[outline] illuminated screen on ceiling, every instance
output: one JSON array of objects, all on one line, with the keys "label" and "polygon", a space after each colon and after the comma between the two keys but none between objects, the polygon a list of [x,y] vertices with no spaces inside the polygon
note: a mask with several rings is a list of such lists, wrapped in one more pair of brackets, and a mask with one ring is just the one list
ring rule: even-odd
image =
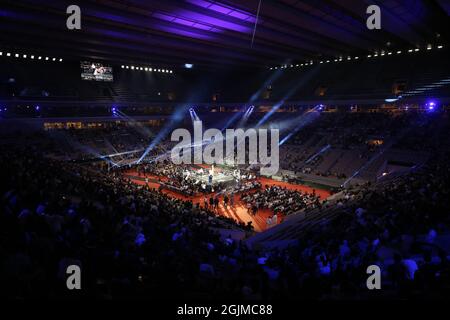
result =
[{"label": "illuminated screen on ceiling", "polygon": [[81,76],[82,80],[100,81],[104,81],[113,82],[113,70],[111,66],[103,65],[105,64],[100,63],[85,61],[80,61],[81,72]]}]

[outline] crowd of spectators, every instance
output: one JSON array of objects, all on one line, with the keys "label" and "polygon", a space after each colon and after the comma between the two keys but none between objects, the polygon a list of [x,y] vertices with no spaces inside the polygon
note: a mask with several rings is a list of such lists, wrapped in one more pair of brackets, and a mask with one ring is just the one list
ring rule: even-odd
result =
[{"label": "crowd of spectators", "polygon": [[311,209],[320,206],[320,199],[314,192],[312,193],[301,192],[296,190],[291,190],[284,187],[276,186],[268,186],[266,185],[264,189],[260,189],[255,192],[248,193],[241,196],[241,199],[251,208],[256,207],[256,211],[263,208],[272,210],[276,214],[288,215],[304,209]]},{"label": "crowd of spectators", "polygon": [[[32,148],[16,151],[12,147],[2,150],[0,158],[1,174],[1,230],[0,255],[2,294],[17,297],[48,296],[57,297],[66,282],[60,281],[64,275],[64,268],[69,264],[79,264],[85,270],[86,292],[99,297],[137,295],[145,287],[147,295],[166,294],[175,289],[174,284],[185,286],[201,272],[202,265],[209,262],[209,252],[222,249],[230,245],[229,241],[221,240],[215,229],[224,228],[228,230],[251,230],[251,226],[242,225],[229,218],[218,216],[200,206],[171,198],[156,190],[138,186],[124,179],[118,174],[104,175],[74,164],[54,161],[37,154]],[[166,273],[164,277],[157,276]]]},{"label": "crowd of spectators", "polygon": [[[227,235],[234,231],[248,233],[250,228],[225,217],[220,217],[192,202],[173,199],[156,190],[135,185],[115,172],[101,173],[77,164],[49,159],[41,147],[5,145],[0,148],[0,271],[1,295],[18,298],[68,298],[75,296],[102,298],[191,298],[216,299],[233,298],[256,299],[309,299],[416,298],[441,299],[450,297],[450,266],[448,237],[450,233],[450,170],[448,166],[450,159],[449,129],[447,115],[442,115],[443,126],[435,126],[437,132],[432,139],[421,140],[434,155],[426,165],[401,176],[343,191],[342,197],[315,208],[306,208],[304,214],[309,219],[319,215],[319,220],[303,229],[301,224],[292,246],[252,247]],[[74,263],[83,269],[82,291],[68,291],[65,286],[65,268]],[[367,290],[367,267],[371,265],[379,265],[382,271],[382,290]],[[259,194],[276,208],[279,204],[273,200],[283,194],[283,202],[293,197],[306,197],[281,189],[267,188]]]}]

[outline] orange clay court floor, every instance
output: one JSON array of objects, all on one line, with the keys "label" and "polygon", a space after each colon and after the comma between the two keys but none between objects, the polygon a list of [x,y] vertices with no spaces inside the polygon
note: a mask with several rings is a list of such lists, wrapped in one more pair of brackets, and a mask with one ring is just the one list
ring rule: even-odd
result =
[{"label": "orange clay court floor", "polygon": [[[273,211],[269,209],[259,209],[256,215],[254,216],[247,211],[246,204],[242,201],[239,192],[235,196],[235,203],[233,207],[229,205],[225,208],[223,204],[223,197],[219,195],[219,207],[216,213],[244,223],[252,222],[255,231],[260,232],[268,229],[274,225],[267,226],[267,218],[273,215]],[[308,193],[312,193],[314,189],[316,194],[322,201],[331,195],[331,191],[318,189],[303,185],[292,184],[263,177],[257,179],[262,184],[263,188],[265,185],[274,186],[274,185],[284,187],[291,190],[295,190]],[[158,189],[160,186],[159,182],[167,181],[167,177],[161,177],[149,174],[143,175],[144,174],[139,175],[136,170],[124,171],[124,177],[128,178],[134,183],[141,185],[147,184],[150,188]],[[163,187],[162,192],[174,198],[187,201],[191,200],[195,206],[198,202],[202,208],[204,205],[204,198],[206,195],[207,199],[214,194],[204,194],[193,196],[187,196]],[[277,222],[278,224],[283,221],[283,217],[278,217]],[[149,182],[146,183],[143,179],[148,178]]]}]

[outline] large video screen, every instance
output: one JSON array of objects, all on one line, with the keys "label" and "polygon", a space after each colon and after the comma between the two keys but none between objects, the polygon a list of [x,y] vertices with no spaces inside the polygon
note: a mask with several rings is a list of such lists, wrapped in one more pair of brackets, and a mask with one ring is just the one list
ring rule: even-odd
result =
[{"label": "large video screen", "polygon": [[113,82],[113,67],[105,65],[101,63],[85,61],[81,61],[80,66],[81,64],[81,76],[82,80],[100,81],[104,81]]}]

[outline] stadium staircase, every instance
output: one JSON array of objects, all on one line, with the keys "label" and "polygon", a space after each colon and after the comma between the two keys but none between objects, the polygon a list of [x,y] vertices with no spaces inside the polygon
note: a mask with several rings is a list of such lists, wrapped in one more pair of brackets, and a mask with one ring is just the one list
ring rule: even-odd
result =
[{"label": "stadium staircase", "polygon": [[[316,209],[306,212],[302,212],[288,216],[284,222],[271,228],[265,232],[259,233],[247,240],[246,243],[250,246],[254,248],[262,247],[267,248],[277,247],[278,248],[283,248],[292,245],[298,244],[298,239],[300,239],[302,234],[319,226],[329,222],[341,213],[340,208],[333,206],[329,206],[326,208],[320,209]],[[337,201],[336,199],[333,203]]]},{"label": "stadium staircase", "polygon": [[114,93],[114,101],[118,102],[127,101],[132,101],[136,100],[136,95],[130,91],[124,86],[120,83],[113,83],[112,85],[112,89]]},{"label": "stadium staircase", "polygon": [[445,91],[448,96],[448,92],[450,89],[450,75],[445,75],[447,76],[442,75],[440,79],[436,79],[436,74],[429,72],[421,77],[419,81],[413,84],[414,89],[406,91],[402,95],[403,97],[422,96],[426,95],[427,96],[445,96]]}]

